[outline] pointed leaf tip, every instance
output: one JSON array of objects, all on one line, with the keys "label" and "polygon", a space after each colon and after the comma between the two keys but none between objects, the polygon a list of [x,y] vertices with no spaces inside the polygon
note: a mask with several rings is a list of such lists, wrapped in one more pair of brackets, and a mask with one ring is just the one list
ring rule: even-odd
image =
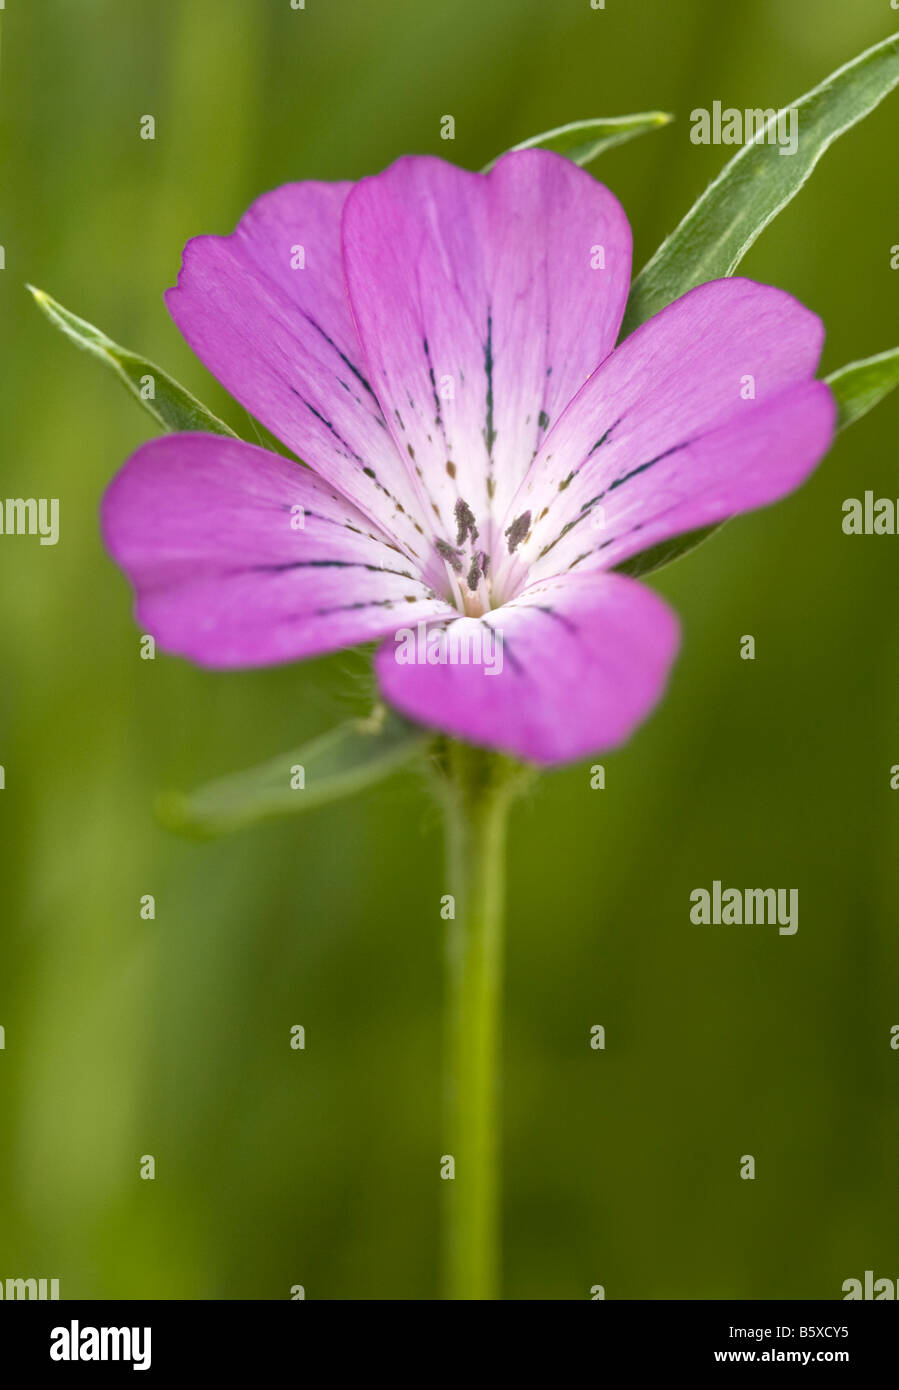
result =
[{"label": "pointed leaf tip", "polygon": [[169,431],[202,431],[236,437],[235,432],[203,406],[201,402],[155,364],[120,346],[92,324],[74,314],[37,287],[27,283],[28,289],[39,307],[53,325],[81,349],[91,353],[114,371],[129,392],[163,428]]},{"label": "pointed leaf tip", "polygon": [[[670,113],[655,111],[611,118],[597,118],[574,122],[542,133],[512,146],[510,152],[535,148],[544,149],[563,155],[583,167],[611,148],[646,132],[664,127],[674,119]],[[501,156],[497,156],[480,171],[488,173]]]},{"label": "pointed leaf tip", "polygon": [[352,720],[298,748],[248,770],[220,778],[191,793],[167,792],[156,798],[156,815],[166,829],[196,838],[207,839],[248,827],[264,819],[308,810],[355,793],[377,783],[410,762],[424,750],[429,737],[428,732],[380,705],[369,718]]}]

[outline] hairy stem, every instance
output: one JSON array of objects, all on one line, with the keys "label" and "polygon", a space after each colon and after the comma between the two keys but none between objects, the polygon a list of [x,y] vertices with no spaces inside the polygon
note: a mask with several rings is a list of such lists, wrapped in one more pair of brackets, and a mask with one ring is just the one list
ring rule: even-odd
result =
[{"label": "hairy stem", "polygon": [[521,770],[500,755],[449,742],[441,750],[446,820],[447,866],[446,894],[453,900],[446,904],[446,1046],[445,1105],[443,1294],[446,1299],[488,1300],[498,1296],[500,1265],[499,1183],[498,1166],[500,1142],[498,1083],[502,998],[502,956],[505,885],[505,849],[508,808],[521,779]]}]

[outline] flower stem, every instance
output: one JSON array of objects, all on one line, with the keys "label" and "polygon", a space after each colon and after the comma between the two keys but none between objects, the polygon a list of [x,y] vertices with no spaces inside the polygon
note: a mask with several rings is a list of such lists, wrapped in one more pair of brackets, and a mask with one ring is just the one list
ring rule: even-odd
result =
[{"label": "flower stem", "polygon": [[452,916],[446,921],[446,1113],[445,1117],[443,1294],[446,1299],[489,1300],[498,1296],[500,1260],[498,1070],[502,996],[502,949],[505,884],[505,849],[507,813],[522,771],[503,756],[450,742],[442,750],[446,812],[447,874],[446,893],[452,896]]}]

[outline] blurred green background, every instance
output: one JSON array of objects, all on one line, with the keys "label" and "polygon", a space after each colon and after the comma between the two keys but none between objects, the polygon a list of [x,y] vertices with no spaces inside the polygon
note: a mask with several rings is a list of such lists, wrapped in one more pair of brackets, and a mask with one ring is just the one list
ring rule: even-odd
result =
[{"label": "blurred green background", "polygon": [[[417,774],[406,774],[356,800],[207,846],[175,840],[153,822],[153,796],[274,756],[368,702],[366,663],[357,653],[273,671],[213,675],[164,656],[141,662],[125,583],[100,548],[96,508],[105,483],[153,425],[109,375],[50,329],[22,287],[27,279],[169,370],[242,432],[246,422],[183,344],[162,303],[190,235],[229,231],[257,194],[286,180],[358,178],[413,150],[477,168],[509,144],[567,120],[663,107],[678,122],[610,153],[593,167],[629,211],[639,267],[729,154],[688,141],[693,106],[780,106],[898,25],[888,4],[776,0],[726,7],[717,0],[609,0],[603,12],[583,0],[338,0],[183,0],[10,0],[2,20],[2,495],[59,497],[62,539],[54,549],[22,536],[0,539],[0,760],[7,772],[0,817],[0,1276],[58,1276],[65,1297],[286,1298],[299,1282],[310,1299],[431,1299],[437,1292],[442,867],[439,819]],[[888,1029],[899,1020],[897,806],[888,771],[899,759],[896,579],[899,539],[843,536],[840,503],[865,491],[898,497],[896,396],[842,437],[810,483],[781,506],[740,520],[654,581],[682,614],[685,643],[667,700],[625,750],[606,758],[607,790],[591,791],[588,763],[546,777],[513,818],[504,1047],[505,1297],[584,1299],[601,1282],[609,1298],[837,1298],[848,1276],[899,1276],[897,1067]],[[825,371],[898,342],[897,94],[828,153],[809,186],[757,243],[741,271],[791,290],[826,320]],[[724,884],[799,888],[799,933],[690,925],[689,891]],[[739,1180],[740,1155],[756,1155],[757,1180]],[[155,143],[137,136],[144,113],[157,117]],[[139,898],[156,895],[156,922],[140,920]],[[156,1181],[139,1180],[139,1159],[156,1156]],[[744,633],[756,636],[756,661],[738,659]],[[288,1047],[293,1023],[306,1026],[306,1051]],[[455,143],[439,140],[442,115],[455,116]],[[594,1023],[608,1032],[605,1052],[588,1047]]]}]

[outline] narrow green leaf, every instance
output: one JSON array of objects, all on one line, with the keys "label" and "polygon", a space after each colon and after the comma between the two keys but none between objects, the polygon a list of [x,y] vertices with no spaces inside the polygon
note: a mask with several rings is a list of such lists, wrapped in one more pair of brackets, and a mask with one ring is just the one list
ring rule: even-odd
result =
[{"label": "narrow green leaf", "polygon": [[[566,156],[578,165],[585,166],[607,150],[645,132],[663,127],[673,119],[670,114],[658,111],[611,118],[601,118],[574,122],[528,139],[512,147],[515,151],[533,148],[547,149]],[[498,160],[494,158],[481,172],[488,172]]]},{"label": "narrow green leaf", "polygon": [[[94,326],[70,312],[44,292],[28,284],[35,301],[50,321],[80,348],[93,354],[112,369],[139,403],[168,431],[204,431],[235,437],[234,431],[210,412],[189,392],[158,367],[115,343]],[[142,392],[148,377],[152,378],[154,398],[148,400]]]},{"label": "narrow green leaf", "polygon": [[[776,142],[775,115],[754,140],[741,148],[653,256],[633,283],[622,334],[627,334],[678,297],[703,282],[732,275],[749,248],[772,219],[797,194],[830,144],[873,110],[899,82],[899,37],[897,33],[852,60],[791,106],[798,109],[796,153],[784,155]],[[776,143],[762,143],[771,132]]]},{"label": "narrow green leaf", "polygon": [[[169,793],[157,799],[157,816],[168,829],[206,839],[246,827],[269,817],[305,811],[357,792],[386,777],[421,753],[429,736],[426,731],[380,705],[369,719],[354,719],[292,751],[249,770],[218,779],[189,794]],[[294,789],[291,784],[297,766],[303,769],[303,786]]]},{"label": "narrow green leaf", "polygon": [[851,363],[835,371],[825,378],[835,397],[838,408],[838,428],[843,429],[865,414],[899,384],[899,347],[868,358]]}]

